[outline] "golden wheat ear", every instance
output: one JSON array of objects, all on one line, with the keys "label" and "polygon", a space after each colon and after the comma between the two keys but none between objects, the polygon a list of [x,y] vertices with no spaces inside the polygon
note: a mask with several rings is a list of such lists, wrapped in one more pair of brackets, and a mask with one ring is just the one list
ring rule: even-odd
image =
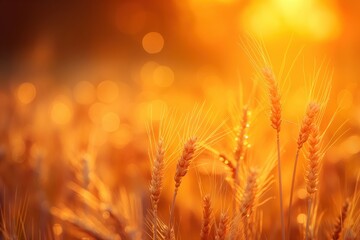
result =
[{"label": "golden wheat ear", "polygon": [[158,143],[156,151],[156,155],[154,163],[153,162],[152,176],[149,189],[150,191],[150,197],[153,213],[153,229],[153,239],[156,240],[157,238],[157,214],[158,204],[162,188],[163,183],[164,167],[164,155],[165,151],[163,145],[163,141],[161,138],[158,142]]},{"label": "golden wheat ear", "polygon": [[349,208],[347,212],[347,216],[344,222],[343,223],[343,238],[346,240],[352,240],[359,239],[360,235],[360,192],[358,187],[360,180],[360,173],[358,173],[358,174],[353,195],[351,199],[349,204]]},{"label": "golden wheat ear", "polygon": [[307,107],[307,109],[301,125],[297,142],[298,147],[296,148],[301,149],[304,143],[308,140],[310,133],[312,129],[316,123],[316,119],[320,110],[320,105],[316,102],[310,102]]},{"label": "golden wheat ear", "polygon": [[164,237],[164,240],[174,240],[176,239],[175,232],[173,227],[167,227]]},{"label": "golden wheat ear", "polygon": [[249,127],[249,114],[250,116],[249,110],[247,106],[246,105],[243,109],[242,116],[240,122],[239,129],[237,132],[235,142],[236,140],[236,146],[234,152],[234,161],[238,163],[244,156],[246,144],[247,136],[247,130]]},{"label": "golden wheat ear", "polygon": [[271,68],[267,67],[266,66],[263,70],[263,74],[264,78],[268,85],[270,104],[271,102],[271,113],[270,117],[271,125],[277,132],[280,132],[281,128],[281,116],[282,112],[281,99],[279,87],[274,74]]},{"label": "golden wheat ear", "polygon": [[309,236],[310,215],[312,204],[315,198],[315,194],[318,190],[319,177],[321,162],[323,155],[320,148],[321,142],[321,137],[318,126],[314,126],[311,131],[309,136],[308,143],[309,147],[308,148],[308,152],[306,170],[305,174],[306,188],[308,196],[308,209],[306,229],[305,235],[307,240]]},{"label": "golden wheat ear", "polygon": [[338,240],[340,239],[340,235],[343,229],[344,222],[346,219],[348,212],[350,201],[347,199],[343,205],[341,211],[340,215],[338,217],[334,226],[333,231],[331,235],[331,239],[334,240]]},{"label": "golden wheat ear", "polygon": [[188,139],[186,143],[184,144],[183,151],[177,164],[176,168],[175,177],[174,175],[175,186],[172,203],[171,204],[169,224],[169,229],[171,230],[173,225],[174,211],[175,203],[178,190],[181,184],[182,179],[187,173],[191,162],[195,155],[195,152],[197,148],[197,138],[195,137],[190,137],[192,138]]},{"label": "golden wheat ear", "polygon": [[319,177],[320,167],[320,163],[322,156],[320,148],[321,140],[321,135],[320,135],[318,127],[317,126],[312,129],[312,130],[309,137],[308,143],[309,147],[308,150],[307,163],[305,176],[306,186],[307,191],[309,200],[314,198],[314,194],[317,192],[318,188]]},{"label": "golden wheat ear", "polygon": [[299,157],[300,151],[302,148],[304,143],[308,140],[310,133],[314,127],[316,123],[316,120],[320,110],[320,106],[318,103],[314,102],[310,102],[307,107],[307,109],[304,117],[301,124],[297,142],[297,148],[295,158],[293,171],[292,178],[290,194],[289,206],[288,221],[287,228],[290,229],[291,213],[292,202],[293,198],[293,194],[296,176],[297,165]]},{"label": "golden wheat ear", "polygon": [[203,199],[203,220],[201,228],[200,237],[201,240],[208,240],[210,236],[210,232],[212,224],[212,211],[211,200],[209,195],[205,195]]},{"label": "golden wheat ear", "polygon": [[122,238],[117,234],[113,233],[107,230],[105,226],[99,221],[93,222],[94,219],[86,218],[90,216],[88,215],[87,217],[83,216],[81,218],[78,214],[67,208],[61,210],[57,208],[53,207],[52,209],[51,207],[51,214],[55,216],[65,222],[82,231],[83,232],[96,239],[113,240],[119,240]]},{"label": "golden wheat ear", "polygon": [[271,125],[276,131],[277,148],[278,164],[277,162],[278,170],[279,191],[280,207],[281,228],[282,232],[282,240],[285,240],[285,235],[284,214],[283,203],[282,180],[281,166],[280,147],[280,134],[282,118],[281,113],[282,115],[282,110],[280,90],[277,81],[273,72],[270,67],[265,67],[262,71],[264,78],[268,85],[270,104],[271,110],[270,119]]},{"label": "golden wheat ear", "polygon": [[227,213],[221,213],[219,221],[219,223],[216,229],[215,240],[225,240],[228,231],[229,225],[229,217]]}]

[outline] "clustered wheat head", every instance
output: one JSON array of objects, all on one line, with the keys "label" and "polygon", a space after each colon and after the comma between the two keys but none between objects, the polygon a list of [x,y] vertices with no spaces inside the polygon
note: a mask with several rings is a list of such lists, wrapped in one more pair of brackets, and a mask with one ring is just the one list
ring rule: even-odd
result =
[{"label": "clustered wheat head", "polygon": [[320,110],[320,107],[318,103],[314,102],[310,102],[308,105],[306,112],[301,125],[297,142],[298,148],[299,149],[301,149],[303,145],[307,141],[312,130],[313,129],[316,122],[316,118]]},{"label": "clustered wheat head", "polygon": [[320,110],[320,107],[318,103],[314,102],[310,102],[307,107],[307,109],[304,117],[302,121],[301,125],[297,142],[297,149],[294,164],[292,179],[290,194],[289,207],[288,222],[287,227],[289,228],[290,227],[291,215],[291,209],[293,197],[294,188],[296,176],[297,165],[300,151],[305,143],[306,143],[308,139],[310,134],[313,130],[315,128],[317,116]]},{"label": "clustered wheat head", "polygon": [[340,235],[343,229],[344,222],[346,219],[348,213],[349,205],[350,204],[349,200],[346,200],[342,207],[341,212],[337,219],[335,224],[334,227],[331,238],[332,240],[336,240],[340,239]]},{"label": "clustered wheat head", "polygon": [[212,211],[211,200],[209,195],[205,195],[203,199],[203,220],[201,228],[200,237],[201,240],[208,240],[210,237],[210,233],[212,222]]},{"label": "clustered wheat head", "polygon": [[229,218],[227,213],[221,213],[218,225],[216,229],[216,231],[215,240],[225,240],[228,229],[229,222]]},{"label": "clustered wheat head", "polygon": [[311,131],[310,135],[309,136],[309,146],[307,160],[307,165],[305,178],[306,182],[306,187],[309,199],[312,200],[314,199],[314,196],[318,189],[319,177],[322,154],[320,150],[321,136],[318,127],[314,127]]},{"label": "clustered wheat head", "polygon": [[319,130],[316,125],[311,131],[309,136],[308,143],[309,147],[308,152],[306,170],[305,176],[306,186],[308,197],[308,212],[307,216],[306,235],[307,240],[309,235],[310,217],[311,209],[315,196],[315,194],[318,190],[319,178],[322,154],[320,149],[321,137]]},{"label": "clustered wheat head", "polygon": [[281,123],[282,121],[281,116],[282,110],[281,101],[281,97],[279,87],[274,74],[271,68],[266,66],[263,70],[263,74],[266,81],[268,83],[270,104],[271,108],[271,113],[270,118],[271,122],[271,126],[279,133],[281,129]]},{"label": "clustered wheat head", "polygon": [[196,137],[191,137],[185,144],[180,158],[177,164],[176,168],[175,177],[174,175],[175,186],[172,204],[171,203],[170,216],[170,223],[169,225],[171,230],[171,228],[173,223],[175,203],[176,198],[177,194],[179,188],[183,177],[187,174],[191,161],[193,158],[195,153],[196,143]]}]

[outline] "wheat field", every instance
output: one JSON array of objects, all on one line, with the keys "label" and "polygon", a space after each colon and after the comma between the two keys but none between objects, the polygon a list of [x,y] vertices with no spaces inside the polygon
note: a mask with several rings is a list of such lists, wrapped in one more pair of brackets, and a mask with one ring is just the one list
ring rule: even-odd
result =
[{"label": "wheat field", "polygon": [[[0,239],[98,239],[102,240],[173,239],[229,240],[282,239],[336,239],[353,240],[360,239],[360,136],[357,60],[357,49],[347,49],[340,39],[352,39],[338,32],[342,25],[324,13],[320,28],[316,19],[310,19],[313,24],[295,20],[297,11],[328,11],[336,16],[337,8],[319,1],[310,7],[294,0],[294,5],[272,1],[266,3],[267,13],[261,10],[263,6],[255,0],[241,6],[235,1],[189,1],[182,3],[149,3],[143,1],[85,5],[64,5],[70,12],[56,12],[55,17],[39,15],[41,20],[48,19],[54,31],[43,31],[27,51],[25,41],[18,45],[13,40],[16,54],[12,55],[11,44],[0,58],[0,94]],[[337,48],[346,51],[339,62],[326,56],[321,44],[328,44],[328,53]],[[105,20],[113,7],[116,18],[112,22],[121,36],[113,35]],[[83,48],[91,51],[91,60],[80,62],[73,50]],[[239,31],[231,31],[232,15],[237,9],[242,20]],[[92,41],[58,37],[67,31],[76,37],[78,30]],[[75,25],[67,19],[78,15],[89,17]],[[164,27],[144,34],[142,27],[147,25]],[[28,5],[34,16],[49,8],[42,5],[38,10]],[[12,8],[4,7],[3,15],[10,18]],[[23,27],[35,32],[36,21]],[[307,39],[310,47],[301,46],[302,39]],[[170,26],[158,19],[166,19],[176,27]],[[79,12],[84,6],[89,15]],[[193,33],[187,22],[194,23]],[[322,43],[315,48],[311,41]],[[276,16],[284,21],[273,22]],[[117,36],[120,43],[111,42]],[[286,7],[290,14],[281,12]]]}]

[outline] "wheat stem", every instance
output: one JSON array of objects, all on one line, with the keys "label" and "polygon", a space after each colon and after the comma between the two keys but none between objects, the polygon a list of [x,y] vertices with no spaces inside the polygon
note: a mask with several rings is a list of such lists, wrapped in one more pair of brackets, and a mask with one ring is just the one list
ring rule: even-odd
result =
[{"label": "wheat stem", "polygon": [[164,166],[164,157],[165,151],[163,145],[163,141],[164,140],[160,139],[157,145],[156,155],[152,172],[152,178],[150,184],[150,198],[152,206],[153,212],[153,236],[154,240],[158,239],[157,238],[157,212],[158,204],[162,187],[163,178]]},{"label": "wheat stem", "polygon": [[306,235],[305,239],[308,240],[309,236],[309,232],[310,220],[310,215],[312,202],[312,198],[308,198],[308,203],[307,216],[306,227],[306,231],[305,235]]},{"label": "wheat stem", "polygon": [[263,70],[263,75],[268,84],[269,92],[269,97],[271,105],[271,111],[270,118],[271,126],[276,130],[277,136],[277,143],[278,171],[279,189],[281,218],[281,222],[282,240],[285,240],[284,214],[283,207],[282,179],[281,174],[281,169],[280,146],[280,134],[282,118],[281,117],[282,112],[281,99],[280,93],[277,81],[276,82],[275,76],[271,68],[265,67]]},{"label": "wheat stem", "polygon": [[277,145],[278,163],[278,171],[279,189],[280,205],[281,223],[282,239],[285,240],[285,235],[284,218],[283,201],[282,183],[281,169],[281,165],[280,148],[280,139],[279,132],[277,132]]},{"label": "wheat stem", "polygon": [[295,159],[293,171],[292,178],[290,194],[289,207],[288,205],[289,210],[288,217],[287,232],[288,230],[287,234],[288,238],[287,236],[288,239],[290,235],[290,231],[291,213],[292,206],[293,194],[295,182],[295,178],[297,166],[298,159],[299,157],[300,149],[297,149]]},{"label": "wheat stem", "polygon": [[173,219],[174,209],[176,198],[178,190],[178,188],[175,188],[174,190],[172,202],[171,204],[170,215],[169,227],[171,228],[173,223]]}]

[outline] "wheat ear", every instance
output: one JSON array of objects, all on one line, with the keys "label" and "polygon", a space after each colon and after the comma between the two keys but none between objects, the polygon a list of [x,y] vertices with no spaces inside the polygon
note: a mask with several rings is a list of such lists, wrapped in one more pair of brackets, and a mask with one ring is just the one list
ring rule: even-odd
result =
[{"label": "wheat ear", "polygon": [[211,228],[212,220],[212,213],[211,200],[209,195],[206,195],[203,199],[203,220],[200,235],[200,239],[203,240],[208,240]]},{"label": "wheat ear", "polygon": [[281,118],[281,114],[282,110],[281,105],[281,98],[279,88],[273,72],[270,68],[267,67],[263,69],[263,73],[264,77],[268,84],[269,91],[269,95],[271,106],[271,114],[270,116],[271,126],[276,130],[277,136],[276,138],[277,140],[278,172],[279,188],[281,222],[282,240],[285,240],[284,212],[283,207],[282,179],[281,174],[281,169],[280,146],[280,142]]},{"label": "wheat ear", "polygon": [[225,240],[226,235],[228,230],[229,220],[229,218],[227,214],[226,213],[222,213],[220,217],[219,223],[217,228],[216,231],[215,240]]},{"label": "wheat ear", "polygon": [[164,165],[164,155],[165,153],[163,145],[163,141],[161,138],[158,142],[157,147],[156,154],[153,166],[152,172],[152,176],[149,189],[150,191],[150,197],[153,213],[153,236],[154,240],[158,239],[157,238],[157,214],[158,204],[163,183]]},{"label": "wheat ear", "polygon": [[236,170],[236,165],[235,167],[231,160],[227,158],[228,157],[223,154],[219,154],[219,160],[228,167],[231,172],[231,175],[234,182],[235,182]]},{"label": "wheat ear", "polygon": [[168,227],[167,229],[167,233],[166,231],[164,239],[167,240],[174,240],[176,239],[175,234],[173,227]]},{"label": "wheat ear", "polygon": [[349,200],[346,200],[342,208],[341,213],[338,217],[336,223],[335,223],[333,232],[331,237],[333,240],[337,240],[340,239],[340,235],[342,231],[343,227],[343,224],[347,216],[347,214],[349,207]]},{"label": "wheat ear", "polygon": [[238,178],[239,173],[240,161],[244,161],[246,143],[247,137],[248,139],[247,133],[247,129],[249,126],[249,111],[247,105],[243,108],[241,120],[238,132],[237,133],[235,141],[236,141],[236,146],[234,152],[235,168],[235,172],[233,173],[234,183],[234,193],[233,208],[233,212],[235,216],[237,209],[236,195],[237,197],[237,187],[239,184],[239,176]]},{"label": "wheat ear", "polygon": [[307,163],[305,177],[307,193],[308,193],[308,209],[306,229],[306,240],[308,239],[309,233],[310,216],[312,201],[313,203],[314,196],[318,189],[319,176],[320,168],[321,155],[320,148],[321,136],[318,127],[314,126],[311,131],[309,136],[308,143],[309,146]]},{"label": "wheat ear", "polygon": [[249,239],[248,234],[248,227],[249,223],[248,220],[251,216],[253,212],[257,190],[257,178],[258,174],[255,170],[251,169],[249,173],[243,195],[240,207],[240,211],[242,219],[243,219],[244,231],[244,235],[245,239]]},{"label": "wheat ear", "polygon": [[177,193],[181,183],[183,177],[186,175],[192,159],[194,158],[196,147],[197,138],[196,137],[192,137],[185,143],[182,154],[177,164],[176,170],[174,178],[175,182],[175,187],[170,212],[169,229],[172,229],[173,219],[174,210]]},{"label": "wheat ear", "polygon": [[297,148],[295,158],[294,166],[293,170],[291,188],[290,193],[289,208],[287,230],[288,228],[288,235],[290,232],[291,210],[292,204],[294,187],[295,183],[295,180],[297,165],[298,160],[300,151],[302,149],[303,145],[308,139],[311,131],[314,126],[316,118],[320,110],[320,105],[315,102],[310,102],[308,105],[304,118],[301,125],[297,142]]},{"label": "wheat ear", "polygon": [[240,160],[241,160],[244,155],[246,143],[247,135],[247,130],[249,126],[249,111],[247,106],[246,105],[243,109],[241,121],[236,137],[236,145],[234,153],[234,159],[237,164]]}]

